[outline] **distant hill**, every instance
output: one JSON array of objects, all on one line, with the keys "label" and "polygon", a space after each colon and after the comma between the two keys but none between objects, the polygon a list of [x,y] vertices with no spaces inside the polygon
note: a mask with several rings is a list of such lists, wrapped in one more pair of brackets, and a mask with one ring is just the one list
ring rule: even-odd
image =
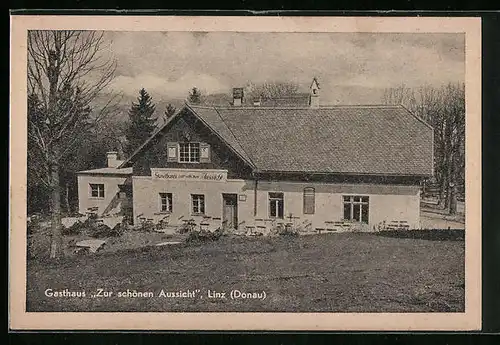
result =
[{"label": "distant hill", "polygon": [[[381,104],[384,90],[375,88],[356,86],[337,85],[329,90],[321,89],[321,105],[332,105]],[[202,95],[202,99],[201,104],[209,106],[227,106],[232,104],[232,95],[229,93],[218,93],[214,94]],[[128,112],[131,106],[131,103],[136,101],[137,97],[129,97],[123,96],[118,104],[114,118],[117,122],[128,121]],[[170,103],[178,109],[184,105],[185,99],[166,98],[162,99],[153,98],[153,101],[156,105],[156,110],[154,116],[156,118],[163,116],[166,106]],[[100,100],[95,101],[97,105],[95,108],[97,109],[105,104],[107,99],[107,95],[103,95]],[[246,102],[252,102],[246,98]]]}]

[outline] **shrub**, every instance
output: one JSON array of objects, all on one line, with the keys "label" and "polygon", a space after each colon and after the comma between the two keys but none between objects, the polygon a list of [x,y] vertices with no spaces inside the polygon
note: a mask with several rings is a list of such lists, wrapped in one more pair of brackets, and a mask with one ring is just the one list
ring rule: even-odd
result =
[{"label": "shrub", "polygon": [[123,219],[123,223],[130,225],[134,224],[133,223],[133,217],[129,214],[125,214]]},{"label": "shrub", "polygon": [[118,237],[122,235],[126,229],[126,226],[122,223],[118,223],[112,228],[104,224],[99,224],[95,227],[90,230],[90,232],[89,236],[96,238]]},{"label": "shrub", "polygon": [[408,230],[384,230],[375,233],[380,236],[402,238],[420,239],[424,240],[447,241],[464,241],[465,237],[465,231],[460,229],[412,229]]},{"label": "shrub", "polygon": [[177,227],[177,231],[179,234],[183,234],[193,232],[191,231],[196,231],[196,225],[193,221],[189,221],[189,222],[183,224]]},{"label": "shrub", "polygon": [[218,229],[212,232],[211,231],[203,230],[199,230],[191,231],[186,239],[186,242],[205,242],[216,241],[220,239],[220,237],[224,236],[225,235],[223,230],[219,228]]},{"label": "shrub", "polygon": [[278,230],[278,234],[281,236],[290,236],[294,237],[299,236],[299,233],[297,229],[290,227],[280,227]]},{"label": "shrub", "polygon": [[156,230],[156,226],[152,221],[148,220],[142,222],[141,223],[137,229],[136,227],[136,230],[146,232],[151,232]]},{"label": "shrub", "polygon": [[66,236],[70,236],[77,235],[83,232],[85,229],[84,223],[80,222],[81,221],[77,221],[69,227],[67,228],[63,227],[62,232],[63,235]]}]

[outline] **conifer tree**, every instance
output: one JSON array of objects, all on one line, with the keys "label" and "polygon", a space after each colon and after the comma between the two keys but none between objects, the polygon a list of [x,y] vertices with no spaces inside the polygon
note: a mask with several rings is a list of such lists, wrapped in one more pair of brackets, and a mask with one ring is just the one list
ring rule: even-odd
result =
[{"label": "conifer tree", "polygon": [[127,144],[126,149],[126,154],[130,155],[144,142],[151,136],[155,128],[155,121],[152,117],[155,111],[155,105],[152,101],[151,97],[143,87],[139,92],[139,96],[136,103],[133,102],[130,110],[129,111],[129,116],[130,122],[129,127],[126,133]]},{"label": "conifer tree", "polygon": [[193,87],[189,95],[189,101],[190,103],[197,104],[201,103],[201,94],[199,90],[195,87]]},{"label": "conifer tree", "polygon": [[170,103],[166,106],[165,115],[165,119],[168,119],[175,114],[176,110],[176,108]]}]

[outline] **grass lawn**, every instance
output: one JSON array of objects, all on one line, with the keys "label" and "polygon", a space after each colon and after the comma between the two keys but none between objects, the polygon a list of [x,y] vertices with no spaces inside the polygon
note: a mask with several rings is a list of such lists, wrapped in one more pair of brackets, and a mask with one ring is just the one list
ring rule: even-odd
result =
[{"label": "grass lawn", "polygon": [[[388,312],[443,312],[464,311],[464,241],[435,241],[384,237],[365,233],[344,233],[291,237],[267,238],[263,237],[249,238],[227,237],[203,245],[185,244],[101,253],[52,262],[28,260],[27,293],[27,311],[213,311]],[[226,297],[234,289],[246,292],[266,292],[266,299],[208,299],[208,289],[226,292]],[[49,288],[55,290],[86,291],[86,297],[46,297],[44,291]],[[170,298],[157,296],[162,291],[199,290],[195,298]],[[118,292],[127,290],[152,291],[154,298],[117,297]],[[114,293],[111,297],[89,297],[100,288]]]}]

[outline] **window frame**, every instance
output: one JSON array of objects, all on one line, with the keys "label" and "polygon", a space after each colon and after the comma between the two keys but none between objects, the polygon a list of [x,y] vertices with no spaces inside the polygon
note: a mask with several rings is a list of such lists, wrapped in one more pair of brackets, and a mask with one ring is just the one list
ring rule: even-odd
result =
[{"label": "window frame", "polygon": [[[201,163],[201,143],[199,142],[179,142],[177,146],[178,146],[178,163],[197,164]],[[187,152],[188,156],[188,160],[184,162],[181,158],[182,156],[182,152],[181,148],[183,144],[188,146],[188,150]],[[196,145],[198,151],[197,156],[198,154],[198,160],[192,160],[191,157],[192,153],[191,149],[192,145]]]},{"label": "window frame", "polygon": [[[284,200],[284,193],[282,192],[268,192],[268,212],[269,218],[274,219],[284,219],[285,212],[284,205],[285,207]],[[274,217],[272,214],[272,206],[273,202],[276,202],[275,207],[276,214]],[[281,217],[279,213],[280,209],[279,205],[281,201]],[[276,196],[272,197],[271,194],[280,195],[280,197],[276,197]]]},{"label": "window frame", "polygon": [[[194,215],[205,215],[206,210],[205,195],[203,194],[191,194],[191,214]],[[197,199],[197,203],[196,207],[198,208],[198,212],[195,211],[195,196]]]},{"label": "window frame", "polygon": [[[104,199],[105,197],[105,188],[104,183],[89,183],[90,198],[97,199]],[[94,188],[95,185],[97,187],[96,192],[97,190],[97,196],[93,196]],[[99,187],[102,186],[102,188]],[[102,197],[101,195],[102,193]]]},{"label": "window frame", "polygon": [[[172,213],[173,211],[173,194],[168,192],[160,192],[159,195],[160,207],[160,212],[163,213]],[[162,209],[164,205],[166,206],[166,209]],[[166,202],[165,204],[163,202],[165,200]]]},{"label": "window frame", "polygon": [[[369,224],[370,216],[369,212],[370,210],[370,198],[368,195],[352,194],[348,194],[346,195],[342,195],[342,215],[344,220],[352,221],[367,224]],[[345,208],[346,204],[350,205],[350,218],[345,218],[345,213],[346,209]],[[359,220],[354,219],[355,210],[355,206],[359,206]],[[363,218],[364,210],[366,211],[366,220]],[[346,201],[345,198],[349,198],[349,201]],[[366,199],[366,201],[362,200]]]},{"label": "window frame", "polygon": [[[315,193],[316,195],[315,188],[313,187],[305,187],[303,190],[303,214],[305,214],[310,215],[315,214]],[[306,197],[311,197],[312,199],[312,205],[311,207],[312,211],[307,208],[306,205]],[[309,194],[306,193],[309,192]]]}]

